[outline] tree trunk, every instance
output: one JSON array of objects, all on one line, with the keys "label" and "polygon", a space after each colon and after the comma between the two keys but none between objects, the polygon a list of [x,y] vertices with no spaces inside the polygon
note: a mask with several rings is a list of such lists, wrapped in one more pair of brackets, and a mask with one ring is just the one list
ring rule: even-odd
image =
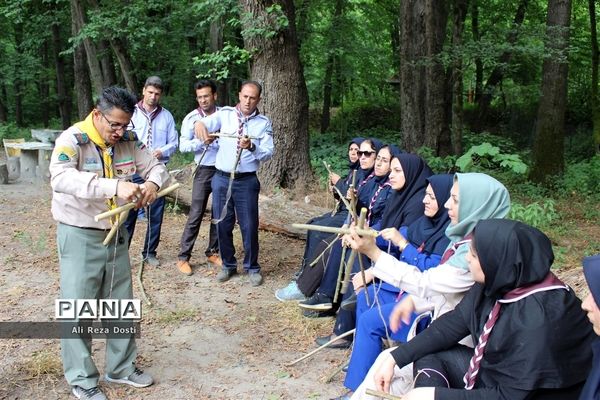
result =
[{"label": "tree trunk", "polygon": [[[473,100],[478,104],[481,100],[482,93],[483,87],[483,63],[480,57],[475,57],[475,91]],[[473,39],[476,43],[479,43],[481,38],[479,30],[479,9],[478,0],[472,0],[471,17],[471,24]]]},{"label": "tree trunk", "polygon": [[275,150],[273,159],[265,163],[260,173],[261,178],[267,187],[280,187],[285,188],[302,187],[312,179],[309,154],[308,115],[308,95],[296,41],[294,0],[240,0],[243,10],[257,18],[266,16],[265,8],[278,4],[282,7],[289,24],[272,37],[255,36],[245,38],[246,49],[258,50],[253,59],[251,74],[252,78],[264,82],[264,89],[261,109],[272,121],[274,134]]},{"label": "tree trunk", "polygon": [[7,122],[8,118],[8,112],[6,104],[7,102],[7,95],[6,88],[4,84],[0,84],[0,122],[4,122],[3,123]]},{"label": "tree trunk", "polygon": [[320,125],[320,132],[323,133],[328,130],[330,122],[330,112],[332,92],[332,83],[334,67],[336,55],[336,37],[339,33],[338,29],[340,25],[343,12],[343,0],[336,0],[334,12],[330,30],[329,29],[328,43],[327,47],[328,51],[327,59],[325,68],[325,75],[323,83],[323,104]]},{"label": "tree trunk", "polygon": [[[14,105],[15,103],[15,118],[17,126],[24,126],[23,110],[22,101],[23,99],[21,79],[21,74],[19,70],[19,66],[17,63],[13,63],[15,68],[15,72],[14,74],[15,78],[13,83],[15,98]],[[23,25],[19,22],[14,24],[14,30],[15,46],[17,54],[16,60],[20,60],[22,56]]]},{"label": "tree trunk", "polygon": [[[512,50],[508,50],[503,53],[498,61],[498,65],[494,69],[487,80],[478,103],[478,117],[475,129],[479,131],[482,129],[485,119],[489,112],[490,105],[493,98],[495,88],[504,78],[505,67],[510,61],[512,57]],[[513,22],[513,26],[507,37],[506,41],[510,47],[515,44],[518,38],[518,31],[524,20],[525,12],[529,2],[529,0],[520,0]]]},{"label": "tree trunk", "polygon": [[[460,54],[455,53],[452,69],[452,108],[451,122],[452,142],[452,148],[453,154],[459,155],[462,154],[463,107],[463,84],[462,59]],[[464,29],[464,25],[468,7],[468,0],[454,0],[453,5],[453,33],[452,40],[453,48],[458,49],[462,46],[462,40]]]},{"label": "tree trunk", "polygon": [[49,128],[50,103],[50,90],[47,72],[50,70],[48,50],[48,41],[45,39],[40,50],[40,58],[42,69],[38,76],[39,81],[38,83],[40,106],[40,118],[44,127]]},{"label": "tree trunk", "polygon": [[450,143],[450,131],[448,126],[446,96],[445,97],[446,82],[444,69],[437,57],[442,50],[444,42],[448,11],[446,4],[430,0],[424,1],[409,0],[401,2],[401,92],[400,96],[402,125],[403,143],[404,150],[413,152],[423,145],[432,148],[436,154],[449,150],[440,148],[440,143]]},{"label": "tree trunk", "polygon": [[590,17],[591,37],[592,61],[591,97],[592,109],[593,131],[593,136],[596,152],[600,152],[600,100],[598,97],[598,87],[599,55],[599,48],[597,38],[597,30],[596,17],[595,0],[588,0],[589,12]]},{"label": "tree trunk", "polygon": [[307,37],[309,33],[308,23],[308,19],[311,2],[311,0],[298,0],[296,4],[297,4],[297,26],[297,44],[299,51],[304,41]]},{"label": "tree trunk", "polygon": [[[73,56],[74,66],[74,91],[77,96],[77,114],[79,120],[83,120],[93,108],[91,84],[85,58],[86,56],[84,47],[81,42],[74,50]],[[78,35],[79,29],[78,23],[72,18],[71,24],[72,34],[74,36]]]},{"label": "tree trunk", "polygon": [[102,40],[98,43],[98,47],[100,55],[100,62],[102,71],[104,87],[112,86],[117,84],[117,77],[116,77],[112,53],[109,42],[106,40]]},{"label": "tree trunk", "polygon": [[[89,76],[94,90],[97,94],[101,93],[104,86],[103,76],[98,55],[98,53],[94,44],[89,38],[84,38],[83,43],[87,62],[89,70]],[[83,4],[80,0],[71,0],[71,13],[72,19],[76,25],[77,30],[76,31],[77,35],[84,26],[86,22],[85,11]]]},{"label": "tree trunk", "polygon": [[66,77],[65,70],[65,64],[63,58],[60,54],[61,48],[60,28],[58,24],[51,25],[53,47],[53,53],[55,62],[56,76],[56,86],[57,100],[61,122],[62,129],[67,129],[70,125],[71,121],[71,102],[67,95]]},{"label": "tree trunk", "polygon": [[548,0],[546,39],[545,46],[547,56],[543,62],[542,71],[541,97],[538,112],[535,136],[533,147],[533,168],[529,177],[536,182],[544,182],[547,177],[561,173],[564,168],[564,126],[567,95],[568,62],[567,58],[571,7],[571,0]]},{"label": "tree trunk", "polygon": [[129,56],[127,52],[126,46],[124,40],[120,38],[110,39],[110,44],[117,58],[125,84],[127,89],[133,93],[138,93],[138,87],[137,82],[134,71],[133,65]]},{"label": "tree trunk", "polygon": [[[213,20],[210,25],[210,48],[211,52],[215,52],[222,51],[224,46],[223,29],[223,20],[221,16],[218,20]],[[220,104],[226,105],[231,103],[231,99],[229,97],[229,91],[231,83],[230,78],[226,78],[217,88],[218,102]]]}]

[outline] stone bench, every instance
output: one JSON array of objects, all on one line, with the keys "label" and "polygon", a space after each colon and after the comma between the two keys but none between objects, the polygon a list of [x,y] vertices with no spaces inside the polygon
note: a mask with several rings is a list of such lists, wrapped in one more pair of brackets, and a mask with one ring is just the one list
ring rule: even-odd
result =
[{"label": "stone bench", "polygon": [[3,146],[7,149],[16,149],[20,150],[20,179],[35,179],[39,178],[43,180],[48,181],[50,177],[49,172],[49,165],[52,151],[54,147],[52,143],[32,142],[11,143],[5,142]]}]

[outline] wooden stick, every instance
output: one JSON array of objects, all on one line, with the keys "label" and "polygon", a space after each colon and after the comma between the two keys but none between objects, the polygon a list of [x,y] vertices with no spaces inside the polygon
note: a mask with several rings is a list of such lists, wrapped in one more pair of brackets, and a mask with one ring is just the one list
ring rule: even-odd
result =
[{"label": "wooden stick", "polygon": [[314,267],[324,255],[328,249],[329,250],[341,237],[339,234],[335,239],[331,241],[323,251],[309,264],[310,267]]},{"label": "wooden stick", "polygon": [[[209,136],[211,137],[230,138],[234,138],[236,139],[240,137],[238,134],[224,133],[210,133]],[[260,139],[257,137],[244,135],[243,137],[250,139]]]},{"label": "wooden stick", "polygon": [[[97,222],[101,220],[109,218],[113,216],[132,209],[135,207],[136,203],[128,203],[124,205],[103,213],[97,215],[93,218]],[[157,193],[157,198],[162,197],[175,190],[180,187],[180,183],[176,183],[162,190]]]},{"label": "wooden stick", "polygon": [[353,218],[356,218],[356,216],[353,212],[352,214],[352,207],[351,205],[341,192],[339,190],[336,186],[333,186],[334,190],[338,193],[339,197],[339,198],[344,204],[351,214]]},{"label": "wooden stick", "polygon": [[322,379],[321,380],[322,383],[330,383],[333,378],[342,371],[345,367],[349,365],[349,361],[345,361],[336,368],[327,376]]},{"label": "wooden stick", "polygon": [[345,271],[344,264],[347,247],[343,246],[342,245],[342,250],[340,262],[339,266],[338,275],[336,282],[336,287],[334,295],[333,301],[334,305],[337,302],[339,296],[340,288],[340,283],[342,280],[342,276],[344,269]]},{"label": "wooden stick", "polygon": [[402,397],[397,396],[382,392],[370,389],[367,388],[365,394],[376,397],[382,398],[388,400],[402,400]]},{"label": "wooden stick", "polygon": [[321,350],[325,348],[331,344],[352,334],[356,331],[353,329],[338,336],[337,336],[321,346],[307,354],[298,359],[293,361],[293,362],[286,364],[287,367],[292,366],[312,356]]},{"label": "wooden stick", "polygon": [[[357,254],[357,250],[352,250],[352,251],[347,262],[344,275],[344,279],[340,291],[341,294],[345,294],[348,289],[350,281],[350,277],[354,260]],[[363,207],[361,210],[360,216],[358,220],[358,228],[363,229],[365,222],[367,213],[367,209]]]},{"label": "wooden stick", "polygon": [[[290,225],[294,228],[306,230],[311,230],[329,233],[346,234],[350,234],[352,229],[342,227],[338,228],[326,226],[307,224],[294,224]],[[377,237],[380,232],[372,229],[365,229],[355,228],[356,233],[361,236]]]},{"label": "wooden stick", "polygon": [[126,220],[129,212],[129,210],[125,211],[123,211],[119,216],[117,222],[112,226],[103,243],[104,246],[108,246],[117,232],[118,230]]}]

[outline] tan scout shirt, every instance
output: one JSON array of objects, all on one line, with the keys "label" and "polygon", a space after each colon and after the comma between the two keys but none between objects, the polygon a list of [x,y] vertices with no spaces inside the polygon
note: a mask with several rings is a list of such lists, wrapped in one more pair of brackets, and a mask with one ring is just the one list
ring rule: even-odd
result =
[{"label": "tan scout shirt", "polygon": [[[145,146],[134,137],[129,140],[123,140],[113,145],[113,167],[114,175],[113,179],[104,178],[104,172],[101,152],[91,140],[77,128],[73,126],[62,133],[57,139],[50,164],[51,184],[53,190],[52,207],[52,213],[55,220],[72,226],[105,229],[111,228],[109,219],[96,222],[94,216],[103,212],[108,211],[107,200],[116,195],[117,184],[118,180],[131,180],[132,175],[136,173],[146,180],[156,183],[159,188],[168,183],[170,177],[165,166],[152,156]],[[126,204],[124,200],[118,199],[118,205]]]}]

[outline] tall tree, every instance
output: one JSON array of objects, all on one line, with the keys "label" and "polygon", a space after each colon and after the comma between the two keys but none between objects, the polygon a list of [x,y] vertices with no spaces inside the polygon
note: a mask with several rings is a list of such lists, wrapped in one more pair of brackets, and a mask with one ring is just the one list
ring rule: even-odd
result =
[{"label": "tall tree", "polygon": [[[343,0],[336,0],[332,22],[328,37],[327,54],[327,59],[325,67],[325,75],[323,83],[323,102],[320,125],[320,130],[322,134],[328,130],[330,121],[330,112],[332,93],[332,79],[338,51],[336,44],[338,41],[339,29],[343,15]],[[339,70],[339,64],[337,69]]]},{"label": "tall tree", "polygon": [[[453,57],[451,83],[452,81],[452,106],[451,119],[452,149],[454,154],[462,154],[463,109],[463,67],[462,58],[456,51]],[[453,48],[460,49],[462,45],[464,28],[468,7],[468,0],[454,0],[452,4],[452,13],[453,27],[452,42]]]},{"label": "tall tree", "polygon": [[[88,69],[86,63],[86,56],[83,42],[75,45],[73,54],[74,70],[74,91],[77,97],[77,111],[78,119],[83,120],[91,110],[93,108],[91,84]],[[78,22],[75,19],[71,18],[71,32],[73,36],[78,36],[80,29]],[[73,7],[72,1],[70,6]]]},{"label": "tall tree", "polygon": [[562,172],[564,168],[564,129],[567,94],[568,61],[567,56],[571,10],[571,0],[549,0],[547,13],[546,34],[545,46],[547,55],[543,62],[542,73],[541,96],[537,116],[537,121],[533,149],[533,166],[530,176],[535,182],[543,182],[548,177]]},{"label": "tall tree", "polygon": [[446,81],[444,68],[439,57],[443,47],[448,14],[448,8],[445,2],[411,0],[401,1],[401,89],[400,98],[402,122],[403,147],[408,151],[414,151],[423,145],[432,148],[437,154],[449,152],[450,149],[441,149],[441,143],[450,143],[450,134],[447,117],[446,90]]},{"label": "tall tree", "polygon": [[[94,90],[97,94],[101,93],[104,86],[104,79],[99,59],[97,50],[95,45],[89,37],[84,36],[82,40],[85,51],[86,58],[89,70],[89,76]],[[86,13],[84,5],[81,0],[71,0],[71,13],[72,19],[75,24],[77,29],[74,35],[79,35],[86,24]]]},{"label": "tall tree", "polygon": [[588,0],[588,4],[590,20],[591,35],[592,65],[591,88],[592,119],[593,123],[593,135],[596,152],[600,152],[600,100],[598,96],[598,78],[600,57],[597,36],[596,9],[595,4],[595,0]]},{"label": "tall tree", "polygon": [[261,170],[261,179],[267,186],[289,188],[305,185],[312,176],[309,159],[308,112],[308,96],[296,40],[294,0],[239,0],[243,10],[249,17],[245,21],[263,21],[262,34],[244,34],[245,47],[256,51],[252,60],[251,73],[252,78],[264,82],[262,109],[265,114],[272,119],[274,134],[275,151],[273,159],[266,163]]},{"label": "tall tree", "polygon": [[476,130],[480,130],[483,122],[488,113],[494,94],[495,88],[501,83],[504,78],[506,67],[511,60],[513,55],[512,46],[514,46],[519,36],[519,30],[525,18],[525,13],[530,0],[519,0],[512,27],[507,36],[506,41],[510,46],[507,50],[502,53],[495,68],[491,72],[484,86],[478,101],[478,114]]},{"label": "tall tree", "polygon": [[65,62],[61,53],[61,45],[60,27],[58,23],[56,23],[51,25],[53,47],[52,45],[56,74],[56,89],[57,99],[62,128],[66,129],[70,126],[71,120],[71,102],[67,95],[67,85]]}]

